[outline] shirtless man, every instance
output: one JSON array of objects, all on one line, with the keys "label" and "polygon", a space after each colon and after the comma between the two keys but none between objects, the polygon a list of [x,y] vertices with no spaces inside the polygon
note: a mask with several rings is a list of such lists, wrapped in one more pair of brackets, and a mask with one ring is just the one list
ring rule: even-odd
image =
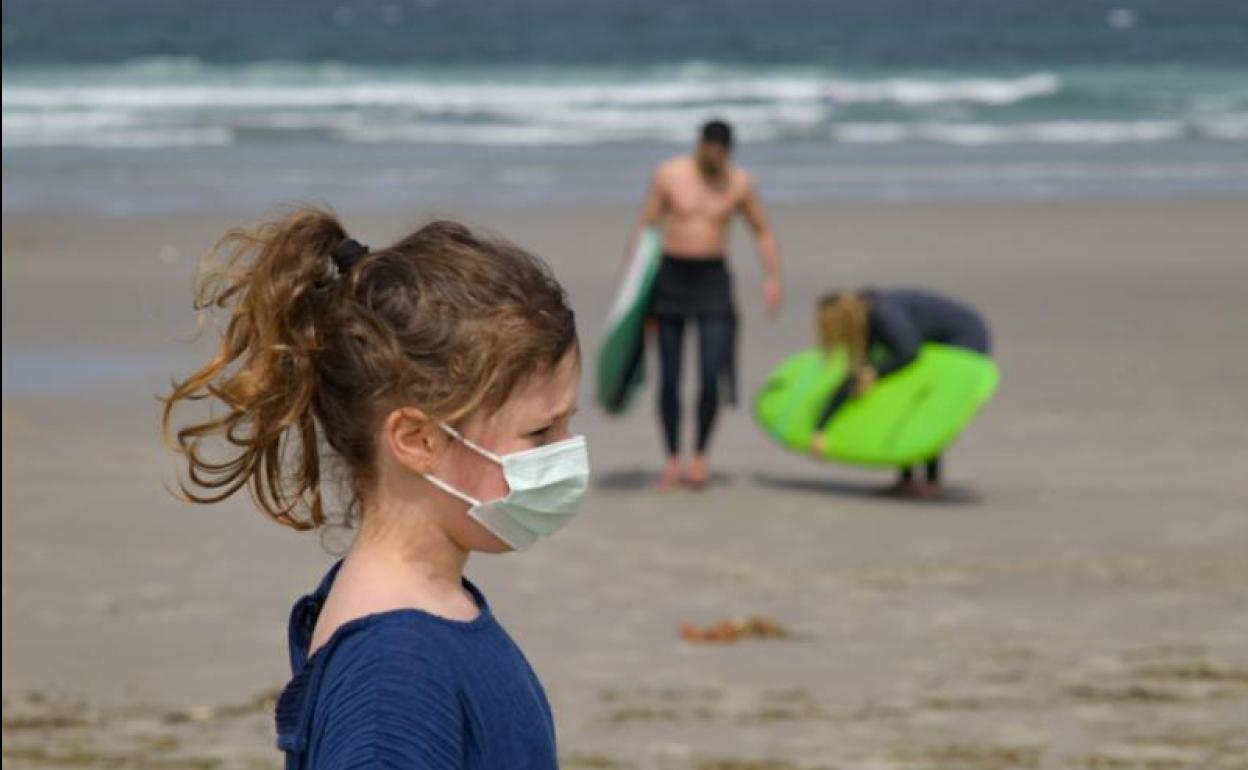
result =
[{"label": "shirtless man", "polygon": [[[782,302],[778,245],[750,176],[731,162],[732,130],[728,124],[717,120],[706,123],[693,153],[666,160],[656,169],[633,240],[648,226],[663,227],[663,255],[653,293],[651,315],[657,320],[661,369],[660,408],[668,458],[658,486],[670,490],[683,482],[697,490],[708,482],[707,448],[718,410],[721,387],[730,402],[735,402],[736,313],[732,293],[732,277],[726,266],[725,252],[734,215],[743,214],[752,230],[765,274],[763,289],[767,313],[774,318],[779,312]],[[700,389],[695,450],[687,469],[682,465],[680,384],[684,325],[688,317],[697,320],[699,343]]]}]

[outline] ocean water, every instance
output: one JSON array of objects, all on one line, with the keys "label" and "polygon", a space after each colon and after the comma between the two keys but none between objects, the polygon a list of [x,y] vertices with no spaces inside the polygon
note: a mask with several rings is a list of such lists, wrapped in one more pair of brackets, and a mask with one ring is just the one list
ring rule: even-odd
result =
[{"label": "ocean water", "polygon": [[241,3],[180,0],[11,0],[4,4],[3,100],[4,211],[68,207],[117,213],[247,206],[295,196],[351,205],[477,202],[526,205],[551,200],[632,199],[655,161],[688,145],[700,121],[725,117],[740,130],[742,159],[755,167],[766,195],[788,199],[866,199],[1230,195],[1248,193],[1248,3],[1219,1],[1107,3],[1090,0],[917,2],[608,2],[604,0]]}]

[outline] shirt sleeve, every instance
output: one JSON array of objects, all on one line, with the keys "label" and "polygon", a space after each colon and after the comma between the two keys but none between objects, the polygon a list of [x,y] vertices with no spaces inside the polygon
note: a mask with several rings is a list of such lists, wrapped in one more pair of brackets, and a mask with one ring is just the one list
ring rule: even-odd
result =
[{"label": "shirt sleeve", "polygon": [[463,715],[454,683],[445,661],[435,660],[420,651],[418,644],[406,644],[401,630],[388,632],[382,644],[376,644],[352,666],[322,684],[333,689],[325,700],[324,728],[316,764],[317,770],[458,770],[464,766]]},{"label": "shirt sleeve", "polygon": [[882,344],[889,352],[889,356],[875,368],[878,376],[882,378],[889,375],[910,364],[918,355],[921,338],[918,330],[903,309],[887,301],[876,298],[871,304],[870,315],[872,338],[871,342]]}]

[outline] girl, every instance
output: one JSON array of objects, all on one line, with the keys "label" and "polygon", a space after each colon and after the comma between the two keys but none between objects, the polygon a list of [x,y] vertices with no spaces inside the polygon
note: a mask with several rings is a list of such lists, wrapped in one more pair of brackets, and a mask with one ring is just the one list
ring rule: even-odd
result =
[{"label": "girl", "polygon": [[[817,310],[817,327],[821,347],[827,350],[843,345],[848,349],[851,373],[830,399],[817,424],[822,432],[837,411],[851,395],[864,395],[879,380],[913,363],[923,342],[936,342],[963,347],[985,354],[990,353],[990,334],[983,319],[971,308],[933,292],[917,290],[881,290],[865,289],[857,292],[833,292],[820,299]],[[940,494],[940,457],[935,457],[926,464],[926,483],[917,482],[912,467],[903,468],[891,492],[922,497],[934,497]],[[827,437],[821,432],[813,438],[812,453],[823,457]],[[873,366],[868,355],[878,346],[885,350],[883,360]]]},{"label": "girl", "polygon": [[[461,575],[470,551],[499,552],[526,547],[569,521],[588,482],[585,438],[569,436],[581,366],[574,319],[563,290],[541,262],[509,243],[481,237],[455,222],[433,222],[389,247],[371,252],[350,238],[330,212],[304,208],[281,220],[228,233],[213,251],[225,261],[199,284],[196,307],[228,314],[217,353],[204,367],[175,385],[165,401],[164,431],[188,465],[183,491],[194,502],[215,503],[246,487],[261,510],[279,523],[302,531],[326,524],[326,462],[332,459],[345,482],[348,517],[359,528],[349,552],[291,612],[288,635],[293,674],[277,704],[278,746],[286,752],[286,768],[556,768],[553,720],[541,684],[476,587]],[[184,402],[206,398],[220,402],[221,411],[173,431],[173,409]],[[209,451],[202,441],[222,438],[227,451]]]}]

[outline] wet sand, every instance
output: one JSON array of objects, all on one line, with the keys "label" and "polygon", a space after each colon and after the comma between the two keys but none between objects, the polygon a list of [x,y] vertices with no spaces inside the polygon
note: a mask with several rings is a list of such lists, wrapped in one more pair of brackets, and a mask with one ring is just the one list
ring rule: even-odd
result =
[{"label": "wet sand", "polygon": [[[741,233],[733,256],[744,323],[741,384],[748,395],[780,356],[808,343],[813,298],[837,284],[924,285],[948,291],[979,305],[992,322],[1004,376],[1000,393],[949,455],[950,500],[910,505],[874,493],[889,477],[785,455],[756,430],[745,407],[725,413],[716,441],[717,480],[704,495],[650,492],[659,443],[650,392],[626,420],[609,421],[593,408],[588,387],[580,426],[590,437],[596,482],[583,517],[553,541],[521,556],[473,558],[469,569],[547,683],[567,768],[1248,768],[1248,445],[1248,202],[785,205],[774,210],[787,264],[788,309],[777,324],[762,319],[759,271]],[[196,256],[230,222],[221,218],[101,219],[6,216],[3,227],[3,762],[6,767],[277,768],[270,715],[272,694],[286,679],[285,618],[292,600],[313,587],[331,560],[316,536],[290,532],[263,520],[243,498],[215,508],[188,508],[161,491],[173,467],[158,441],[156,391],[192,362],[189,275]],[[610,207],[466,212],[548,258],[573,295],[587,349],[595,346],[633,210]],[[683,642],[679,625],[763,613],[791,630],[791,638],[714,646]],[[345,214],[359,240],[380,244],[423,215]]]}]

